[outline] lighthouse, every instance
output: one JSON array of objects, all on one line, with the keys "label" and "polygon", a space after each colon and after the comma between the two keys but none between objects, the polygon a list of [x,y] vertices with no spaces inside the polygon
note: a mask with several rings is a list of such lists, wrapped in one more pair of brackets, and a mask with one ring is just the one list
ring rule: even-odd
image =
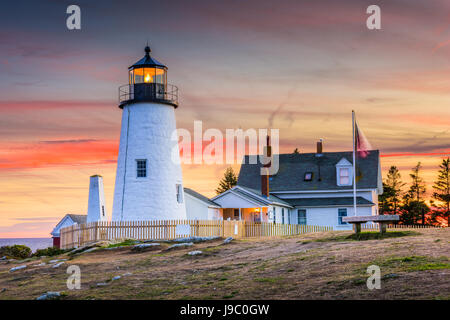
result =
[{"label": "lighthouse", "polygon": [[119,87],[119,107],[122,111],[121,133],[116,175],[112,217],[112,221],[136,221],[186,219],[186,213],[182,180],[182,174],[179,157],[178,141],[171,139],[176,129],[175,110],[178,106],[178,88],[167,83],[167,67],[152,57],[148,45],[145,49],[145,56],[129,68],[128,74],[129,84]]}]

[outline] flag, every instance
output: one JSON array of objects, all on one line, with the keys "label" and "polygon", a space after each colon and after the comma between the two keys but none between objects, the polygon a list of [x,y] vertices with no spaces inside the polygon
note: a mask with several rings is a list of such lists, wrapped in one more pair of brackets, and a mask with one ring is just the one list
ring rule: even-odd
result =
[{"label": "flag", "polygon": [[369,142],[365,136],[363,132],[358,126],[358,125],[355,119],[355,141],[354,143],[357,154],[359,158],[366,158],[369,154],[369,150],[373,150]]},{"label": "flag", "polygon": [[353,147],[353,199],[354,215],[357,216],[357,192],[356,183],[361,180],[363,175],[360,169],[357,164],[357,158],[364,159],[369,155],[369,150],[373,150],[370,144],[362,131],[358,126],[356,120],[355,112],[352,110]]}]

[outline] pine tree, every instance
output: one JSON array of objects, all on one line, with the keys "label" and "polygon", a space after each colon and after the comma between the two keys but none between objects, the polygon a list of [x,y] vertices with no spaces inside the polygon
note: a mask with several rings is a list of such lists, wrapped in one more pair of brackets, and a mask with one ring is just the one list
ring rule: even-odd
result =
[{"label": "pine tree", "polygon": [[378,196],[379,208],[379,214],[383,215],[392,211],[392,204],[390,201],[391,197],[392,199],[393,193],[391,187],[384,182],[383,183],[383,192],[382,194]]},{"label": "pine tree", "polygon": [[230,189],[236,185],[237,183],[237,178],[232,168],[228,167],[226,170],[222,179],[219,183],[219,187],[215,190],[217,194],[220,194]]},{"label": "pine tree", "polygon": [[435,205],[439,208],[433,213],[437,216],[440,216],[447,219],[447,226],[450,226],[450,158],[443,159],[443,161],[439,166],[438,177],[433,186],[433,189],[436,191],[432,194],[434,199],[441,203],[441,205]]},{"label": "pine tree", "polygon": [[420,202],[422,200],[422,196],[425,195],[426,191],[426,186],[424,181],[420,175],[421,166],[421,162],[417,162],[419,163],[414,167],[412,169],[410,176],[412,179],[412,183],[408,192],[413,200]]},{"label": "pine tree", "polygon": [[300,153],[298,149],[299,148],[295,148],[295,151],[294,149],[293,154],[299,154]]},{"label": "pine tree", "polygon": [[393,214],[397,214],[398,206],[399,208],[400,199],[402,191],[402,187],[406,184],[401,181],[401,174],[396,166],[391,166],[387,175],[386,179],[385,184],[388,188],[388,196],[387,200],[390,204],[392,209]]},{"label": "pine tree", "polygon": [[415,167],[413,167],[410,176],[412,180],[412,183],[407,193],[403,197],[403,211],[401,217],[401,221],[405,224],[416,224],[420,219],[425,226],[426,220],[426,215],[430,210],[426,203],[422,199],[426,192],[426,186],[424,181],[420,175],[421,165],[419,161]]}]

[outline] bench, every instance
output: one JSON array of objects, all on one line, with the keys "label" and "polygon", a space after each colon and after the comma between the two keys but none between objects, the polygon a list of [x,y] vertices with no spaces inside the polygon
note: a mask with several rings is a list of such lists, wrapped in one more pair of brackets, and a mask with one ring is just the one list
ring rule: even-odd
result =
[{"label": "bench", "polygon": [[353,229],[355,232],[357,234],[361,232],[361,223],[365,223],[370,221],[379,223],[380,234],[381,232],[382,234],[386,232],[386,225],[394,222],[399,221],[399,215],[375,215],[373,216],[361,216],[343,217],[341,221],[353,224]]}]

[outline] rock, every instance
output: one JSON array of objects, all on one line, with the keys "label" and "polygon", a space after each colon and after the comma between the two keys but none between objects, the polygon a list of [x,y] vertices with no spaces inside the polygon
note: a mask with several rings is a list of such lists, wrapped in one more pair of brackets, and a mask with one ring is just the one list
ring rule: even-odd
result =
[{"label": "rock", "polygon": [[48,292],[42,295],[35,299],[38,300],[49,300],[56,299],[60,297],[62,297],[61,296],[60,292]]},{"label": "rock", "polygon": [[32,265],[35,267],[45,266],[48,265],[44,262],[41,262],[43,263]]},{"label": "rock", "polygon": [[9,270],[9,272],[12,272],[23,269],[27,267],[27,265],[23,265],[15,267],[14,267]]},{"label": "rock", "polygon": [[142,243],[144,244],[140,244],[134,245],[131,251],[136,252],[143,252],[152,250],[156,250],[160,249],[161,245],[160,243]]},{"label": "rock", "polygon": [[84,251],[80,252],[81,253],[79,254],[84,253],[82,254],[92,252],[97,250],[100,248],[98,247],[92,247],[94,248],[90,248]]},{"label": "rock", "polygon": [[61,265],[65,263],[66,262],[60,262],[52,266],[52,268],[57,268],[61,266]]},{"label": "rock", "polygon": [[54,260],[50,260],[49,262],[50,264],[59,262],[60,261],[62,260],[56,259]]},{"label": "rock", "polygon": [[225,244],[226,244],[230,243],[233,239],[233,237],[229,237],[227,238],[222,242]]},{"label": "rock", "polygon": [[177,242],[195,242],[193,243],[199,242],[210,241],[215,240],[221,238],[217,236],[213,236],[215,237],[188,237],[175,239],[172,241]]},{"label": "rock", "polygon": [[2,293],[6,291],[7,289],[6,288],[2,288],[0,291],[0,293]]},{"label": "rock", "polygon": [[389,273],[391,274],[387,274],[382,277],[382,279],[397,278],[399,277],[399,275],[394,273]]},{"label": "rock", "polygon": [[196,250],[197,251],[192,251],[188,253],[188,255],[193,256],[202,254],[202,251]]},{"label": "rock", "polygon": [[112,281],[117,280],[118,280],[122,277],[120,276],[116,276],[112,278]]},{"label": "rock", "polygon": [[7,258],[8,257],[4,256],[0,258],[0,260],[7,260]]},{"label": "rock", "polygon": [[190,243],[182,243],[174,244],[167,248],[167,250],[178,249],[179,249],[192,246],[194,245],[193,242],[188,242]]},{"label": "rock", "polygon": [[123,274],[124,278],[126,276],[131,276],[132,274],[133,273],[128,273],[130,272]]},{"label": "rock", "polygon": [[109,284],[107,283],[103,282],[101,283],[97,283],[97,286],[106,286]]}]

